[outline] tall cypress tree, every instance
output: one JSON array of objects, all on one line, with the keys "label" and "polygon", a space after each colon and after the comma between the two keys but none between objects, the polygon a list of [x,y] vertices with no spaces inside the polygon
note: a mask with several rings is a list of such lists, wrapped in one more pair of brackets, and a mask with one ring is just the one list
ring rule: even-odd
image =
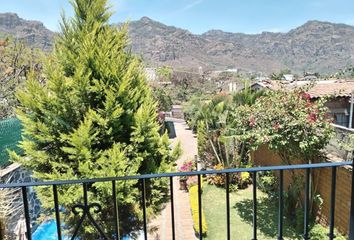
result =
[{"label": "tall cypress tree", "polygon": [[[127,25],[117,28],[108,24],[111,13],[106,0],[70,0],[76,14],[70,19],[63,17],[61,24],[61,32],[57,38],[54,51],[45,64],[45,84],[38,81],[35,76],[29,78],[17,95],[20,103],[17,113],[24,126],[24,138],[20,145],[24,152],[24,156],[12,155],[13,159],[34,172],[34,177],[44,180],[96,178],[112,176],[121,176],[170,171],[172,166],[169,148],[168,137],[159,135],[159,125],[157,121],[157,105],[147,84],[141,61],[128,50]],[[126,234],[139,229],[141,225],[140,198],[137,181],[117,182],[117,195],[121,218],[121,233]],[[103,208],[102,213],[96,214],[107,234],[113,234],[113,225],[110,221],[113,217],[111,183],[96,183],[89,186],[89,202],[100,202]],[[72,205],[82,202],[82,186],[60,186],[60,203],[66,210],[64,212],[66,225],[73,228],[79,217],[70,213]],[[167,188],[166,183],[160,180],[149,182],[148,197],[149,214],[155,213],[158,209]],[[37,192],[44,207],[48,209],[54,208],[51,192],[41,187]],[[80,235],[86,239],[98,239],[93,227],[86,221]]]}]

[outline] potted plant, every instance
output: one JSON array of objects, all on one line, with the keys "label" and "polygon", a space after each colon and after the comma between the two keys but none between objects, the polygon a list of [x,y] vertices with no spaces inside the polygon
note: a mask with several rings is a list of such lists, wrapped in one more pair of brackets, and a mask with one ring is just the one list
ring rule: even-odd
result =
[{"label": "potted plant", "polygon": [[[194,170],[194,165],[193,161],[189,160],[184,162],[179,169],[180,172],[189,172]],[[184,190],[187,191],[187,183],[188,177],[186,176],[182,176],[179,178],[180,186],[180,190]]]}]

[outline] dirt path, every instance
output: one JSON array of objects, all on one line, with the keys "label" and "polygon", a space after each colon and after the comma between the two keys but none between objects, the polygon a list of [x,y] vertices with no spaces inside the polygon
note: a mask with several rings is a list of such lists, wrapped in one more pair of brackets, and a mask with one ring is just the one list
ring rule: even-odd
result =
[{"label": "dirt path", "polygon": [[[179,182],[178,178],[174,178],[173,184],[174,188],[174,202],[175,222],[176,240],[193,240],[197,239],[193,229],[193,223],[190,209],[189,196],[187,192],[179,190]],[[168,119],[168,121],[173,121],[176,133],[176,138],[172,139],[172,145],[175,146],[180,140],[183,153],[180,159],[176,161],[178,168],[186,160],[193,159],[197,152],[197,140],[195,135],[190,131],[183,120],[175,119]],[[148,239],[159,240],[172,240],[171,205],[169,202],[161,213],[162,214],[149,224],[149,229],[155,229],[154,233],[149,233]]]}]

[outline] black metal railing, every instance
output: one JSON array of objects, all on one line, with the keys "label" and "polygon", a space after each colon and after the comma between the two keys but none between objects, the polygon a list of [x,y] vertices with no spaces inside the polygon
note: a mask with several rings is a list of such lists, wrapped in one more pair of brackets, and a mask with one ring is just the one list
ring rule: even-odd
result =
[{"label": "black metal railing", "polygon": [[[4,184],[0,184],[0,189],[9,188],[21,188],[27,230],[27,239],[31,240],[31,226],[27,190],[30,187],[43,186],[51,186],[53,191],[54,205],[56,220],[58,240],[62,240],[62,233],[58,200],[58,191],[57,187],[61,185],[78,184],[83,186],[83,204],[77,204],[72,207],[72,212],[77,215],[81,213],[81,217],[73,232],[71,239],[75,239],[82,224],[85,219],[89,220],[100,235],[102,239],[110,239],[95,220],[91,214],[90,209],[93,213],[97,213],[101,211],[101,206],[96,203],[89,203],[87,195],[88,190],[87,188],[88,184],[103,182],[112,182],[112,198],[114,210],[114,228],[116,233],[113,238],[120,239],[119,230],[119,223],[125,219],[119,219],[118,210],[116,182],[120,181],[135,180],[141,181],[141,190],[143,217],[143,222],[144,238],[148,240],[147,224],[146,201],[146,180],[157,178],[168,178],[170,185],[170,191],[172,238],[176,240],[174,197],[173,179],[176,177],[187,176],[198,176],[198,195],[199,217],[199,234],[202,233],[202,180],[201,179],[202,175],[221,174],[225,174],[226,183],[226,215],[227,239],[231,239],[230,208],[230,174],[246,172],[250,173],[253,181],[253,239],[257,240],[257,173],[267,171],[279,172],[279,191],[278,214],[278,240],[283,239],[283,224],[284,216],[283,212],[284,204],[284,172],[292,170],[305,170],[304,220],[303,239],[309,239],[309,215],[310,181],[310,174],[313,169],[328,168],[332,168],[330,213],[329,226],[329,239],[334,239],[335,208],[336,194],[336,178],[337,168],[343,166],[353,166],[353,161],[344,162],[322,163],[297,165],[277,166],[216,170],[154,174],[132,176],[77,180],[20,183]],[[354,196],[353,198],[354,179],[352,175],[351,211],[346,213],[350,219],[349,234],[349,239],[354,240]],[[198,238],[203,239],[202,234]]]}]

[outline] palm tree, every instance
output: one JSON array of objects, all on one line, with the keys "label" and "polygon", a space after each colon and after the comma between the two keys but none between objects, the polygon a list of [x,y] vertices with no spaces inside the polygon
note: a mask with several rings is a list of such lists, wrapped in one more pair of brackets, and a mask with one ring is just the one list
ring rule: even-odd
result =
[{"label": "palm tree", "polygon": [[242,91],[236,92],[233,96],[233,103],[235,107],[241,106],[244,105],[248,105],[250,106],[254,104],[257,98],[261,97],[261,96],[265,95],[265,91],[264,90],[260,90],[256,91],[251,89],[250,82],[248,81],[244,81],[244,87]]}]

